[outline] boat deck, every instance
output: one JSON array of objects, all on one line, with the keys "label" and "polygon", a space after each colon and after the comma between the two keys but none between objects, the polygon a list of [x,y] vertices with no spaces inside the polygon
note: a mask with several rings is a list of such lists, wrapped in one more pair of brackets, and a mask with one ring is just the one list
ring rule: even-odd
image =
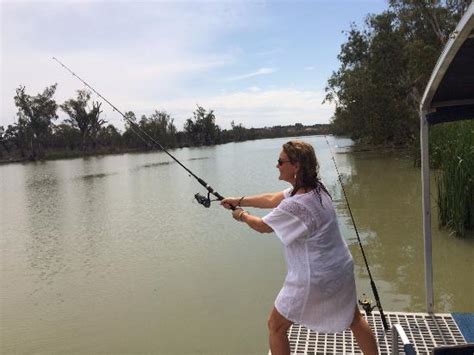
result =
[{"label": "boat deck", "polygon": [[[437,346],[466,344],[466,340],[458,325],[452,315],[447,313],[439,314],[392,312],[384,312],[390,326],[396,324],[400,324],[403,328],[408,338],[413,345],[417,354],[431,354],[432,349]],[[290,329],[288,335],[292,354],[362,354],[350,330],[334,334],[327,334],[314,332],[300,325],[295,324]],[[379,347],[380,354],[390,354],[392,349],[391,344],[391,335],[390,331],[386,332],[383,327],[379,312],[374,311],[367,318],[371,327],[375,332]],[[399,339],[399,353],[404,355],[403,345]]]}]

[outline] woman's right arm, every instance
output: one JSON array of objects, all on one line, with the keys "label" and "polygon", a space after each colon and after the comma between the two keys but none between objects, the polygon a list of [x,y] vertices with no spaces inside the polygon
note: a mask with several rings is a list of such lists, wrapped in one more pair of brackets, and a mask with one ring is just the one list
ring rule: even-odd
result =
[{"label": "woman's right arm", "polygon": [[227,198],[221,201],[222,205],[227,208],[230,208],[230,204],[235,207],[239,206],[242,207],[267,208],[276,208],[284,198],[284,194],[280,190],[280,192],[271,193],[233,198]]}]

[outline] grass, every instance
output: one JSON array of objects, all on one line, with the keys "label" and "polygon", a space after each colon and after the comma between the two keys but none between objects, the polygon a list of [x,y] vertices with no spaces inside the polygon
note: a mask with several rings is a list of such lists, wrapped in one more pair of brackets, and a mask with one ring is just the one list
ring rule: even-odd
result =
[{"label": "grass", "polygon": [[440,225],[447,227],[453,235],[463,237],[474,229],[474,120],[470,120],[434,126],[431,132],[430,147],[433,167],[437,169],[436,178],[438,193],[439,221]]}]

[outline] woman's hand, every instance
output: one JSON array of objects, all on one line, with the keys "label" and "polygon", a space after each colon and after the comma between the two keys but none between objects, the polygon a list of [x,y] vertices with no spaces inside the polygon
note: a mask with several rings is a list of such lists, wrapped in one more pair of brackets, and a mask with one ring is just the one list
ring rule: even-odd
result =
[{"label": "woman's hand", "polygon": [[224,208],[229,209],[234,208],[239,206],[239,202],[241,201],[241,198],[236,198],[230,197],[232,198],[226,198],[222,200],[221,199],[221,204]]},{"label": "woman's hand", "polygon": [[240,222],[242,222],[243,215],[248,214],[248,212],[239,207],[232,211],[232,215],[234,219]]}]

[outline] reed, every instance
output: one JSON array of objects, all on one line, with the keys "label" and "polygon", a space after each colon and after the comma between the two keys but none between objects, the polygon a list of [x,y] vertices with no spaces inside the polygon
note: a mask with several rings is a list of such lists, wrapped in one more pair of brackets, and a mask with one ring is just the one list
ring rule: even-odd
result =
[{"label": "reed", "polygon": [[464,237],[468,231],[472,231],[474,227],[474,120],[451,123],[447,123],[439,126],[434,126],[431,133],[431,142],[430,146],[433,166],[437,169],[436,178],[438,193],[439,221],[440,225],[447,227],[453,235]]}]

